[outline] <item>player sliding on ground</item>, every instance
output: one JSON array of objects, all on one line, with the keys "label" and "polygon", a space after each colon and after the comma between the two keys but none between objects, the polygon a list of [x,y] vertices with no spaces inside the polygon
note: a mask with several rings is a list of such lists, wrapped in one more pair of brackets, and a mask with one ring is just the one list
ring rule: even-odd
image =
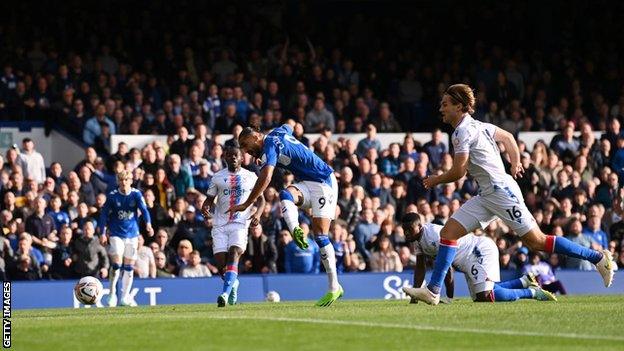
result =
[{"label": "player sliding on ground", "polygon": [[259,177],[248,199],[242,204],[232,207],[230,211],[242,211],[248,208],[270,183],[275,167],[279,166],[288,170],[297,178],[298,182],[281,191],[279,195],[281,201],[282,213],[296,244],[299,248],[304,249],[308,247],[303,230],[299,227],[298,218],[298,207],[312,210],[312,230],[315,236],[315,241],[320,246],[321,259],[328,276],[329,284],[329,291],[317,302],[317,306],[329,306],[343,295],[343,290],[338,281],[337,277],[335,251],[328,237],[331,222],[335,217],[338,194],[337,182],[332,168],[324,162],[309,149],[294,138],[292,125],[285,124],[265,135],[250,128],[246,128],[239,134],[239,142],[242,150],[259,159],[263,164]]},{"label": "player sliding on ground", "polygon": [[[551,293],[540,288],[534,276],[530,274],[510,281],[500,282],[499,259],[499,252],[493,240],[472,234],[468,234],[458,240],[457,254],[444,280],[448,300],[442,302],[451,302],[454,292],[453,267],[464,274],[472,298],[474,302],[497,301],[515,301],[519,299],[533,299],[543,301],[556,301],[556,297]],[[435,258],[438,252],[438,244],[440,240],[440,232],[443,226],[430,223],[421,224],[421,217],[416,213],[406,213],[402,219],[402,225],[407,242],[413,242],[417,259],[414,274],[414,287],[421,287],[425,276],[425,255],[430,257]],[[414,288],[404,287],[402,291],[411,296]]]},{"label": "player sliding on ground", "polygon": [[[464,176],[468,170],[479,184],[479,194],[469,200],[456,211],[441,230],[439,251],[435,261],[434,271],[428,286],[411,290],[409,296],[433,305],[439,304],[440,298],[440,288],[443,280],[456,255],[458,248],[457,240],[477,228],[484,228],[496,217],[502,219],[520,238],[525,246],[534,251],[544,251],[587,260],[594,264],[602,277],[605,286],[610,287],[617,266],[608,250],[598,251],[583,247],[565,238],[546,235],[542,232],[524,202],[523,196],[518,185],[514,179],[522,176],[523,170],[517,144],[512,134],[491,124],[479,122],[470,116],[474,113],[475,97],[471,88],[463,84],[457,84],[449,87],[444,93],[439,110],[444,122],[453,126],[452,142],[454,149],[453,165],[449,171],[437,176],[430,176],[423,181],[424,186],[429,189],[441,184],[453,182]],[[500,141],[509,155],[511,166],[511,177],[505,171],[497,144]]]},{"label": "player sliding on ground", "polygon": [[[230,206],[238,204],[247,200],[257,179],[255,174],[241,167],[242,159],[242,151],[237,147],[229,147],[225,152],[226,168],[213,175],[211,184],[207,192],[207,197],[202,206],[202,214],[206,220],[213,219],[212,229],[213,249],[217,266],[224,280],[222,294],[216,299],[219,307],[236,304],[238,294],[239,280],[237,279],[239,259],[246,249],[249,225],[257,226],[265,203],[264,197],[260,196],[259,204],[254,214],[250,215],[250,206],[243,212],[227,212]],[[212,211],[215,204],[215,197],[217,201],[213,217]]]},{"label": "player sliding on ground", "polygon": [[[111,307],[117,306],[118,301],[116,292],[118,280],[122,269],[122,284],[120,306],[137,306],[136,302],[131,296],[134,268],[134,264],[138,255],[138,245],[139,227],[137,210],[140,210],[146,224],[146,229],[149,236],[154,235],[149,212],[143,196],[139,190],[131,187],[133,179],[131,172],[124,170],[117,174],[119,188],[109,193],[101,212],[99,225],[100,231],[100,239],[102,244],[109,242],[109,254],[111,262],[111,272],[109,273],[110,289],[108,304]],[[108,227],[108,233],[104,230]]]}]

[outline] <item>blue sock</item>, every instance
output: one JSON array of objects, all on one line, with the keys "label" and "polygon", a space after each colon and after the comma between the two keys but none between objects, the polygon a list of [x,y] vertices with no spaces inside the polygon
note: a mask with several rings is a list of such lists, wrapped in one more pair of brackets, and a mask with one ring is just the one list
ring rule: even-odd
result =
[{"label": "blue sock", "polygon": [[456,240],[452,240],[440,239],[439,250],[435,261],[434,270],[432,274],[430,282],[427,287],[432,292],[438,294],[440,293],[440,288],[456,254],[458,246]]},{"label": "blue sock", "polygon": [[530,289],[510,289],[502,287],[495,285],[494,290],[494,294],[495,302],[515,301],[519,299],[529,299],[534,298]]},{"label": "blue sock", "polygon": [[547,236],[546,245],[546,251],[550,253],[553,252],[575,258],[586,260],[596,265],[603,257],[602,253],[589,248],[584,247],[569,240],[563,237]]},{"label": "blue sock", "polygon": [[521,279],[517,278],[519,279],[515,279],[507,281],[495,283],[495,286],[508,289],[524,289]]},{"label": "blue sock", "polygon": [[227,265],[226,271],[224,275],[224,279],[223,292],[229,296],[230,292],[231,294],[232,287],[234,283],[237,279],[238,273],[238,268],[237,266],[233,264],[228,264],[230,265]]}]

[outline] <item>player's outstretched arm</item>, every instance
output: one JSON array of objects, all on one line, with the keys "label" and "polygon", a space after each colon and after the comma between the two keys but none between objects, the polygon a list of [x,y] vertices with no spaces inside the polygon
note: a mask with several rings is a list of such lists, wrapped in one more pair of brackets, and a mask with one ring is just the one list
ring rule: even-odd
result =
[{"label": "player's outstretched arm", "polygon": [[423,183],[427,189],[432,188],[439,184],[443,184],[452,182],[456,181],[465,175],[467,171],[467,166],[469,157],[469,153],[465,152],[463,153],[456,153],[453,159],[453,164],[450,170],[440,175],[436,176],[430,176],[424,179]]},{"label": "player's outstretched arm", "polygon": [[503,129],[496,127],[494,135],[494,140],[503,144],[510,158],[511,168],[511,175],[515,178],[519,178],[523,175],[524,170],[520,161],[520,154],[518,146],[516,141],[513,135],[507,131]]},{"label": "player's outstretched arm", "polygon": [[263,212],[264,206],[265,208],[266,201],[263,194],[261,194],[256,204],[256,210],[254,214],[252,215],[251,220],[251,225],[254,227],[260,224],[260,218]]},{"label": "player's outstretched arm", "polygon": [[251,193],[245,202],[241,204],[231,207],[227,212],[237,212],[246,210],[250,206],[255,202],[257,198],[261,195],[268,186],[270,184],[273,173],[275,167],[267,164],[263,167]]},{"label": "player's outstretched arm", "polygon": [[214,202],[215,196],[208,195],[206,199],[204,201],[201,208],[201,212],[205,220],[207,220],[212,217],[212,216],[211,212],[214,205]]},{"label": "player's outstretched arm", "polygon": [[148,236],[153,236],[154,232],[152,225],[151,218],[150,214],[146,205],[145,200],[143,196],[140,192],[137,192],[136,195],[137,199],[137,203],[146,224],[146,228]]},{"label": "player's outstretched arm", "polygon": [[102,245],[106,244],[107,239],[106,232],[106,227],[108,219],[108,215],[110,211],[111,201],[108,197],[103,207],[100,214],[100,219],[98,223],[100,242]]}]

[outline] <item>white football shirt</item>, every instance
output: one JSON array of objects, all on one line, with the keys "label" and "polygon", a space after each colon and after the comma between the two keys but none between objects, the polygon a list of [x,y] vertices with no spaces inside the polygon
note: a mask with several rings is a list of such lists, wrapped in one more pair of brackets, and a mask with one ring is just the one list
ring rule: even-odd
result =
[{"label": "white football shirt", "polygon": [[494,139],[496,129],[495,125],[478,121],[474,119],[468,114],[464,114],[463,119],[452,134],[452,141],[455,154],[464,153],[469,153],[469,158],[467,167],[468,171],[475,179],[479,186],[479,193],[482,195],[487,195],[494,192],[496,187],[505,187],[515,180],[506,172],[500,155],[500,151]]},{"label": "white football shirt", "polygon": [[[440,239],[440,232],[443,227],[444,226],[431,223],[427,223],[423,225],[423,231],[420,240],[414,242],[413,246],[415,255],[422,254],[431,257],[436,257],[438,252],[438,247]],[[490,239],[479,237],[471,233],[470,233],[457,240],[458,247],[456,255],[453,262],[453,266],[462,266],[470,260],[474,248],[484,239],[490,240]]]},{"label": "white football shirt", "polygon": [[238,172],[234,173],[225,168],[214,174],[206,195],[216,197],[216,203],[213,224],[214,227],[220,227],[230,223],[237,223],[245,225],[249,223],[250,214],[252,206],[241,212],[229,213],[225,213],[229,208],[235,205],[245,202],[248,198],[254,186],[257,179],[256,174],[241,167]]}]

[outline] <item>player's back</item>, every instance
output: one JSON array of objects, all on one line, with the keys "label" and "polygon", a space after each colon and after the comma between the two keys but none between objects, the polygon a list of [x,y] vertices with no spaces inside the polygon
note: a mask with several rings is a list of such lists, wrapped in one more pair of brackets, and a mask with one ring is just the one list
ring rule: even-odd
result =
[{"label": "player's back", "polygon": [[234,173],[225,168],[214,174],[211,184],[208,190],[208,195],[217,197],[213,226],[219,227],[229,223],[233,223],[246,224],[250,216],[251,207],[242,212],[226,213],[231,206],[245,202],[249,196],[257,179],[255,173],[243,168]]},{"label": "player's back", "polygon": [[457,153],[469,152],[469,159],[467,168],[469,173],[474,177],[479,186],[480,194],[485,195],[493,192],[496,187],[504,187],[515,180],[506,172],[500,155],[500,151],[494,139],[494,135],[496,130],[496,126],[478,121],[466,114],[463,119],[452,134],[452,139],[456,155]]},{"label": "player's back", "polygon": [[[423,225],[423,233],[420,239],[415,244],[415,250],[418,255],[420,253],[432,257],[436,257],[439,249],[438,244],[440,240],[440,233],[443,227],[444,226],[431,223],[427,223]],[[482,237],[470,233],[457,240],[458,247],[457,253],[453,262],[455,264],[465,260],[472,255],[476,247],[478,247],[482,240],[492,240]]]},{"label": "player's back", "polygon": [[292,172],[295,177],[301,180],[330,183],[330,176],[333,172],[333,169],[323,161],[307,147],[294,138],[292,134],[292,130],[288,125],[284,125],[276,128],[265,137],[262,161],[266,163],[274,166],[278,165]]}]

